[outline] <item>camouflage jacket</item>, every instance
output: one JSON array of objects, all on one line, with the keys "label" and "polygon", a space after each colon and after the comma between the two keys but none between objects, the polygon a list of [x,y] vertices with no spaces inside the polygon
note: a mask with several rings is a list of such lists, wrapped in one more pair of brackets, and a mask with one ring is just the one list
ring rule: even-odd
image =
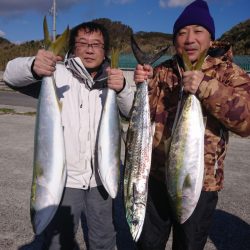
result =
[{"label": "camouflage jacket", "polygon": [[[203,110],[203,114],[206,120],[204,157],[205,165],[203,190],[208,191],[216,191],[222,189],[224,176],[223,170],[229,135],[228,130],[241,136],[250,136],[250,78],[247,73],[232,62],[232,54],[230,48],[227,52],[220,56],[207,56],[203,65],[202,70],[205,75],[196,93],[197,98],[200,100]],[[172,126],[175,118],[181,87],[181,78],[180,73],[183,69],[178,61],[178,57],[174,56],[173,58],[162,63],[154,69],[154,77],[149,83],[149,93],[151,113],[151,118],[155,125],[155,131],[153,144],[152,165],[150,174],[160,181],[165,181],[165,172],[164,164],[166,156],[164,152],[164,143],[170,139]]]}]

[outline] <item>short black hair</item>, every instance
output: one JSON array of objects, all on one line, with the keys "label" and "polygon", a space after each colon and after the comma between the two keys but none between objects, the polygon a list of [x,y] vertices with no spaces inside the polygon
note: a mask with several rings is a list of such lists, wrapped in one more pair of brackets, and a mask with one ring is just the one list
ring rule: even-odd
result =
[{"label": "short black hair", "polygon": [[75,39],[78,34],[78,31],[81,30],[85,30],[91,33],[94,32],[101,32],[102,35],[104,40],[104,47],[106,57],[109,51],[109,35],[107,29],[102,25],[98,23],[92,22],[85,22],[76,26],[70,31],[69,46],[71,53],[75,46]]}]

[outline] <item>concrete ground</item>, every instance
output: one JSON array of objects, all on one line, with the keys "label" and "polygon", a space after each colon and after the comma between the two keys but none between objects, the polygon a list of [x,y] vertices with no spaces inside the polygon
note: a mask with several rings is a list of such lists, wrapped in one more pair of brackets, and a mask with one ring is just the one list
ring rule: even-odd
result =
[{"label": "concrete ground", "polygon": [[[29,210],[29,202],[32,173],[33,139],[34,132],[35,116],[31,114],[36,109],[25,107],[0,105],[0,194],[0,249],[7,250],[13,250],[20,249],[24,250],[33,249],[38,249],[37,245],[33,242],[33,234],[30,221]],[[230,143],[225,166],[225,189],[219,193],[219,201],[216,212],[214,217],[214,221],[205,250],[250,250],[250,184],[250,156],[249,152],[250,146],[250,139],[231,136]],[[134,249],[124,217],[122,206],[122,201],[119,196],[115,201],[116,211],[116,220],[118,227],[118,249],[127,250],[132,250]],[[80,249],[86,250],[80,228],[77,237],[79,243]],[[16,114],[4,114],[7,108],[14,110]],[[171,241],[171,237],[165,249],[170,250]]]}]

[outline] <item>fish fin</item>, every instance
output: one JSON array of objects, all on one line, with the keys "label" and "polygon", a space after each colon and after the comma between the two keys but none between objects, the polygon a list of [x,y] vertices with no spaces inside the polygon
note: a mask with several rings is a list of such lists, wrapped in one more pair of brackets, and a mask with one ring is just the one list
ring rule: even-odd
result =
[{"label": "fish fin", "polygon": [[131,36],[131,46],[133,53],[135,57],[138,62],[139,63],[143,65],[144,64],[149,64],[151,65],[161,57],[169,49],[170,45],[167,46],[160,51],[156,54],[152,55],[148,55],[148,54],[143,52],[139,47],[135,40],[134,36],[132,34]]},{"label": "fish fin", "polygon": [[204,62],[205,58],[207,55],[207,50],[203,50],[205,51],[202,51],[199,57],[197,62],[194,67],[194,70],[200,70],[201,69]]},{"label": "fish fin", "polygon": [[213,43],[213,46],[208,49],[208,55],[212,57],[219,57],[223,56],[226,52],[227,53],[231,46],[232,45],[228,42],[222,42],[216,43],[217,42]]},{"label": "fish fin", "polygon": [[50,38],[49,33],[47,22],[46,16],[45,15],[43,23],[44,39],[44,43],[45,49],[48,49],[51,44],[52,43]]},{"label": "fish fin", "polygon": [[193,66],[185,50],[182,53],[182,58],[184,65],[185,71],[194,70],[200,70],[204,62],[205,58],[207,54],[207,50],[202,51],[200,55],[196,64],[194,65]]},{"label": "fish fin", "polygon": [[185,50],[183,50],[182,54],[182,58],[184,65],[185,72],[186,71],[188,71],[193,69],[193,66]]},{"label": "fish fin", "polygon": [[45,15],[43,23],[44,39],[44,43],[45,49],[52,51],[55,55],[59,55],[64,56],[68,50],[68,45],[70,33],[69,27],[66,28],[62,35],[61,35],[57,38],[55,42],[52,42],[50,38],[49,33],[47,21],[46,17]]},{"label": "fish fin", "polygon": [[135,57],[138,62],[138,63],[143,64],[145,63],[144,56],[144,54],[139,47],[135,40],[134,36],[132,34],[131,37],[131,47]]},{"label": "fish fin", "polygon": [[111,51],[111,68],[118,68],[119,64],[119,61],[120,49],[116,48],[112,48]]},{"label": "fish fin", "polygon": [[53,52],[56,55],[60,55],[64,56],[66,53],[68,49],[68,45],[70,32],[69,27],[67,27],[61,36],[58,37],[55,42],[54,42],[50,45],[49,50]]},{"label": "fish fin", "polygon": [[58,101],[58,105],[59,105],[60,112],[62,112],[62,108],[63,104],[62,101]]},{"label": "fish fin", "polygon": [[191,187],[191,181],[190,176],[191,175],[187,174],[184,181],[183,186],[184,187],[186,188]]}]

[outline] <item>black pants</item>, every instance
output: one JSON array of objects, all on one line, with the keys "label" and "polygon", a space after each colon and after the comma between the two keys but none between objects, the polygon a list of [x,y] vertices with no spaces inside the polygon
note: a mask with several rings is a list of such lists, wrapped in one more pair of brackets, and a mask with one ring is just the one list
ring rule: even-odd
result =
[{"label": "black pants", "polygon": [[65,188],[62,201],[53,219],[43,233],[39,236],[43,244],[42,250],[77,250],[79,248],[75,240],[75,237],[81,217],[85,215],[87,230],[87,237],[86,239],[89,246],[88,249],[93,250],[99,249],[110,250],[115,249],[116,241],[116,234],[113,223],[112,200],[105,190],[103,186],[98,187],[85,190],[70,188]]},{"label": "black pants", "polygon": [[185,223],[181,224],[177,223],[171,213],[170,206],[168,203],[167,193],[165,185],[156,181],[151,177],[149,180],[149,190],[147,206],[145,219],[143,229],[137,245],[138,249],[143,250],[164,250],[172,227],[173,227],[173,241],[172,250],[202,250],[206,243],[209,229],[211,225],[213,213],[214,213],[218,199],[218,192],[206,192],[202,191],[197,205],[193,213]]}]

